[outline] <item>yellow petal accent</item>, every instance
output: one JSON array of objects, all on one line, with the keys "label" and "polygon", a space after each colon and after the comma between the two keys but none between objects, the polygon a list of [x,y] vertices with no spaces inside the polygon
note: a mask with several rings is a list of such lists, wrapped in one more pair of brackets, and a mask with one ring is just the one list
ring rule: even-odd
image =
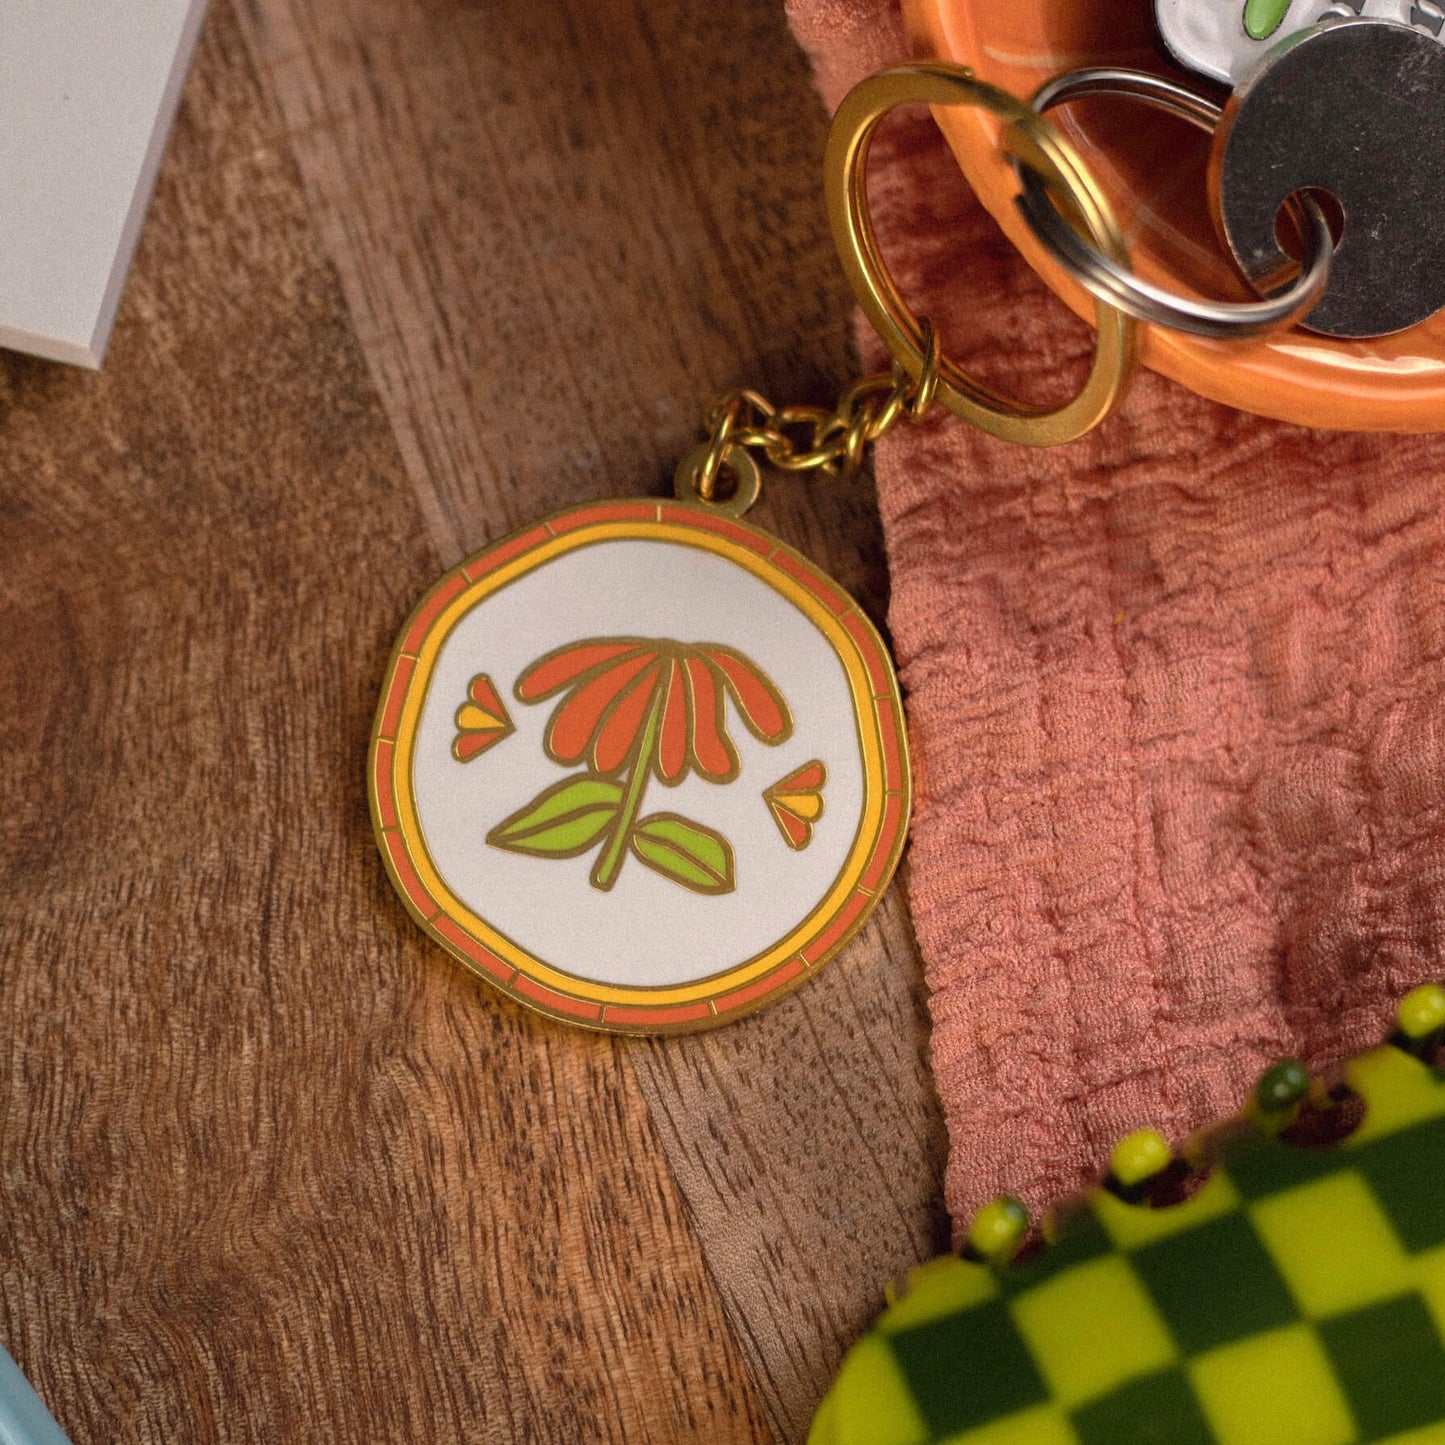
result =
[{"label": "yellow petal accent", "polygon": [[798,794],[786,794],[774,796],[771,800],[773,804],[790,812],[795,816],[808,821],[816,821],[823,813],[823,799],[816,791]]},{"label": "yellow petal accent", "polygon": [[468,702],[459,709],[455,720],[458,728],[464,731],[497,731],[509,726],[508,720],[499,718],[474,704]]}]

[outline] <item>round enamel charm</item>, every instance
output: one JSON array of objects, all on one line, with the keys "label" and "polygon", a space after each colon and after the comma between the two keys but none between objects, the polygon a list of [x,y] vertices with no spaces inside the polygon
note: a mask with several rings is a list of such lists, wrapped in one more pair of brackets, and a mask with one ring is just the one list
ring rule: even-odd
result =
[{"label": "round enamel charm", "polygon": [[387,870],[409,909],[433,939],[520,1002],[567,1022],[627,1033],[708,1028],[753,1011],[803,983],[859,929],[886,888],[902,849],[910,803],[909,776],[896,674],[876,632],[851,598],[794,550],[746,523],[683,503],[641,501],[590,505],[563,513],[471,557],[436,583],[406,625],[387,670],[367,773],[374,825]]}]

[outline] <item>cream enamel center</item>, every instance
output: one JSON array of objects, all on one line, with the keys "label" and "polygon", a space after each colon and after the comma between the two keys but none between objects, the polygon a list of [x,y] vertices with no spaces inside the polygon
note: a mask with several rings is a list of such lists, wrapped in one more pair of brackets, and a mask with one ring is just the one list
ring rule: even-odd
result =
[{"label": "cream enamel center", "polygon": [[[423,840],[439,876],[466,907],[535,958],[575,978],[619,986],[660,987],[696,982],[744,964],[789,934],[819,906],[845,866],[862,824],[864,800],[863,748],[847,676],[831,643],[802,611],[767,584],[727,559],[681,543],[622,539],[595,543],[554,558],[483,598],[453,627],[440,648],[418,725],[412,779]],[[591,856],[537,859],[488,845],[488,830],[570,772],[545,756],[542,738],[558,698],[528,705],[514,695],[515,680],[544,653],[565,645],[607,635],[724,644],[754,660],[783,694],[793,719],[792,736],[774,747],[753,738],[729,702],[724,721],[742,766],[736,780],[718,785],[691,774],[673,788],[651,780],[643,810],[679,813],[727,836],[736,860],[736,888],[722,897],[693,893],[632,860],[606,893],[590,886]],[[827,767],[826,809],[806,850],[790,849],[763,798],[764,789],[815,758]],[[490,676],[515,723],[515,733],[465,764],[455,760],[456,716],[474,676]]]}]

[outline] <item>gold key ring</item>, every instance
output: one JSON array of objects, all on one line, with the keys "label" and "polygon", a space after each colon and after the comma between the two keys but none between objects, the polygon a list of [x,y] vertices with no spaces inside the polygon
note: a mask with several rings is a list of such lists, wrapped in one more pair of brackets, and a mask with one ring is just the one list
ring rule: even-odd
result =
[{"label": "gold key ring", "polygon": [[[1127,270],[1127,248],[1108,201],[1072,145],[1048,122],[1010,94],[975,79],[970,70],[942,62],[922,62],[881,71],[856,85],[841,102],[830,129],[825,158],[825,199],[839,257],[859,303],[897,361],[915,381],[929,369],[928,332],[901,296],[881,256],[867,207],[866,170],[869,149],[878,121],[900,103],[979,106],[1005,123],[1005,153],[1038,175],[1065,214],[1077,220],[1101,252]],[[1041,446],[1068,443],[1098,425],[1115,406],[1136,360],[1137,322],[1096,297],[1096,349],[1088,379],[1078,395],[1061,408],[1045,408],[1006,398],[967,374],[946,358],[937,359],[937,399],[952,412],[989,434],[1011,442]]]}]

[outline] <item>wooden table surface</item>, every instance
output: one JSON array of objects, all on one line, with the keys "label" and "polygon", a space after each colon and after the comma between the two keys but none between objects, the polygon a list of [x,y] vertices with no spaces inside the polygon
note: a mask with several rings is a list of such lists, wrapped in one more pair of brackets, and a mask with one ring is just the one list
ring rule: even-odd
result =
[{"label": "wooden table surface", "polygon": [[[661,494],[710,394],[746,381],[781,399],[828,400],[853,375],[847,304],[819,194],[824,117],[776,0],[704,5],[672,0],[215,0],[102,375],[6,356],[0,372],[0,1336],[76,1441],[799,1441],[843,1350],[877,1310],[883,1281],[942,1244],[942,1129],[927,1072],[919,964],[897,886],[863,935],[815,983],[759,1017],[702,1038],[628,1043],[566,1030],[519,1011],[426,942],[391,891],[372,841],[361,774],[372,711],[394,630],[441,568],[544,511],[604,495]],[[882,547],[869,487],[773,479],[754,518],[829,567],[881,619],[887,602]]]}]

